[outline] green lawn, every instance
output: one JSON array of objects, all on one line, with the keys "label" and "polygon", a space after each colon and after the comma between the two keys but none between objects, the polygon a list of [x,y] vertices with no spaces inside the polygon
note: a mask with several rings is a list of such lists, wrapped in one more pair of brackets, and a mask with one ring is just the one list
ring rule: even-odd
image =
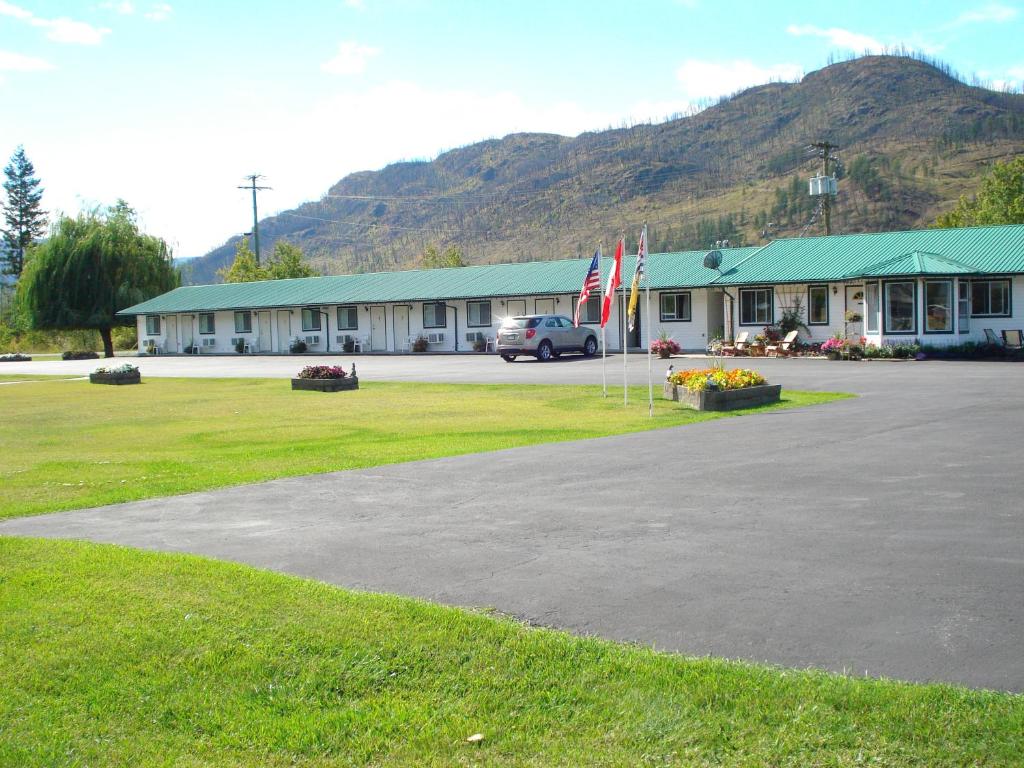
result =
[{"label": "green lawn", "polygon": [[[39,382],[0,387],[0,454],[5,458],[0,470],[0,518],[129,501],[268,479],[645,430],[724,417],[720,414],[698,413],[657,398],[654,419],[648,417],[645,387],[633,390],[630,408],[623,408],[620,391],[605,400],[594,386],[464,385],[362,382],[360,391],[341,393],[292,392],[288,380],[250,379],[147,379],[137,386],[102,386],[81,382]],[[781,408],[827,403],[848,394],[785,392]]]},{"label": "green lawn", "polygon": [[[355,593],[313,582],[189,556],[158,554],[102,545],[0,538],[0,766],[406,766],[410,765],[583,766],[1019,766],[1024,752],[1024,697],[938,685],[923,686],[656,653],[646,649],[522,626],[514,622],[397,597]],[[465,740],[478,732],[485,737],[477,746]]]},{"label": "green lawn", "polygon": [[81,376],[64,374],[54,375],[22,374],[5,374],[0,370],[0,383],[7,382],[38,381],[59,380],[63,380],[75,378],[82,378]]}]

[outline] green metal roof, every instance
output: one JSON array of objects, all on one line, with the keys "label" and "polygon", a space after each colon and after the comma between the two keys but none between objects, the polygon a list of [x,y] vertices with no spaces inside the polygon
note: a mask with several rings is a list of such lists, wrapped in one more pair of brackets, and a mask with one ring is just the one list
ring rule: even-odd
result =
[{"label": "green metal roof", "polygon": [[[724,249],[720,272],[703,266],[705,251],[650,254],[646,272],[651,289],[692,288],[709,286],[840,281],[865,276],[987,274],[1024,274],[1024,225],[913,231],[775,240],[761,247]],[[422,301],[578,293],[590,259],[565,260],[322,277],[182,287],[118,312],[124,315],[322,305],[329,304]],[[632,255],[623,261],[623,282],[629,285],[636,260]],[[602,282],[611,266],[611,257],[602,260]]]}]

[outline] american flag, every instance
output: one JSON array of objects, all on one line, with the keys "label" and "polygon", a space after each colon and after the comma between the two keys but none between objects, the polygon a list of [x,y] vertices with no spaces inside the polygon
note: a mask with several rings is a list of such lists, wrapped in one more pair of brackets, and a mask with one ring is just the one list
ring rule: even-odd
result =
[{"label": "american flag", "polygon": [[574,326],[579,328],[581,312],[590,295],[591,291],[600,287],[600,272],[599,267],[600,249],[598,249],[593,258],[584,281],[582,289],[577,302],[576,310],[574,316]]}]

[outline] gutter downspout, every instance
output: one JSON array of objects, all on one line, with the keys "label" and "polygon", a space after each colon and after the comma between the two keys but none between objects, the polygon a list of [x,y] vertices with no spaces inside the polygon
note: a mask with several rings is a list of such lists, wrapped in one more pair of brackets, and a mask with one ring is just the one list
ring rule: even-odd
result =
[{"label": "gutter downspout", "polygon": [[458,310],[455,305],[451,305],[446,303],[446,308],[450,308],[453,310],[454,314],[455,325],[454,330],[454,343],[455,347],[454,351],[459,352],[458,339]]}]

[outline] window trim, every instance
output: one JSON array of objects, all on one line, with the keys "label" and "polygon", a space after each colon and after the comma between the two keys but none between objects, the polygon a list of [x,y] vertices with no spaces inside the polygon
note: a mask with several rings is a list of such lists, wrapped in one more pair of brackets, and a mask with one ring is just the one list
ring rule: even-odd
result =
[{"label": "window trim", "polygon": [[[917,280],[883,280],[881,306],[882,334],[886,336],[916,336],[918,332],[918,320]],[[889,286],[895,284],[909,284],[912,288],[912,316],[913,326],[911,330],[890,330],[888,323],[889,314],[887,310],[889,298]]]},{"label": "window trim", "polygon": [[[161,335],[161,320],[160,315],[146,315],[146,336],[157,336]],[[150,320],[155,320],[155,330],[151,330]]]},{"label": "window trim", "polygon": [[[212,335],[216,333],[215,313],[198,313],[197,321],[200,335]],[[202,330],[203,326],[203,317],[210,317],[210,330],[206,331]]]},{"label": "window trim", "polygon": [[[740,288],[738,292],[739,313],[739,325],[748,327],[767,326],[774,324],[774,286],[760,287]],[[764,291],[768,293],[768,300],[769,316],[765,321],[743,322],[743,297],[745,293],[753,293],[759,291]]]},{"label": "window trim", "polygon": [[[490,328],[493,324],[493,317],[491,301],[482,299],[483,300],[470,300],[466,302],[466,315],[467,327],[472,328]],[[469,306],[474,304],[487,305],[487,313],[489,322],[485,323],[471,323],[470,320],[471,315]]]},{"label": "window trim", "polygon": [[[351,331],[358,330],[359,327],[358,322],[358,305],[354,304],[337,305],[336,312],[337,331]],[[343,309],[346,310],[355,310],[355,325],[351,326],[346,326],[342,325],[341,318]]]},{"label": "window trim", "polygon": [[[953,279],[932,279],[924,281],[923,292],[923,298],[924,312],[922,333],[929,335],[953,335],[956,331],[956,320],[958,309],[958,298],[953,289]],[[948,330],[928,330],[928,286],[932,284],[946,284],[949,288],[949,297],[951,306],[948,307],[949,317],[950,321]]]},{"label": "window trim", "polygon": [[[864,333],[873,335],[881,333],[881,316],[883,312],[882,303],[882,287],[880,281],[876,280],[866,281],[864,288]],[[872,287],[875,292],[875,304],[874,311],[870,311],[870,305],[868,297],[868,292]]]},{"label": "window trim", "polygon": [[[592,301],[596,306],[596,319],[588,319],[582,316],[580,319],[580,325],[600,325],[601,303],[602,295],[598,292],[592,290],[585,303],[585,307],[589,307]],[[573,297],[572,301],[573,319],[576,315],[576,311],[579,299],[579,295]]]},{"label": "window trim", "polygon": [[[251,334],[253,331],[252,316],[252,312],[248,310],[240,310],[238,311],[234,311],[234,326],[236,334]],[[248,329],[240,330],[238,322],[240,316],[244,316],[248,315]]]},{"label": "window trim", "polygon": [[[423,329],[447,328],[447,304],[444,302],[423,302],[422,309],[422,313]],[[433,306],[440,307],[442,322],[439,324],[427,324],[426,311],[428,306]],[[435,312],[435,321],[436,319],[436,310]]]},{"label": "window trim", "polygon": [[[809,284],[807,287],[807,326],[828,326],[830,323],[830,304],[828,290],[830,284]],[[811,291],[819,288],[825,292],[825,320],[816,322],[812,320],[812,304]]]},{"label": "window trim", "polygon": [[[1013,316],[1012,288],[1012,280],[1009,278],[988,278],[982,279],[970,280],[971,302],[971,318],[1009,318]],[[1006,312],[997,314],[990,313],[980,314],[975,312],[973,297],[974,295],[974,285],[980,283],[1004,283],[1006,286]],[[989,293],[989,307],[991,307],[991,293]]]},{"label": "window trim", "polygon": [[[300,316],[302,332],[307,333],[318,333],[323,332],[322,327],[321,311],[319,307],[303,307],[300,312]],[[315,327],[307,327],[305,320],[308,312],[311,318],[315,318],[316,323]]]},{"label": "window trim", "polygon": [[[686,322],[692,322],[692,292],[688,291],[674,291],[670,292],[660,292],[658,301],[659,315],[659,321],[663,323]],[[664,298],[670,296],[675,298],[676,315],[673,317],[667,317],[664,312],[662,301]],[[679,298],[685,296],[686,298],[686,304],[687,312],[686,316],[679,316]]]}]

